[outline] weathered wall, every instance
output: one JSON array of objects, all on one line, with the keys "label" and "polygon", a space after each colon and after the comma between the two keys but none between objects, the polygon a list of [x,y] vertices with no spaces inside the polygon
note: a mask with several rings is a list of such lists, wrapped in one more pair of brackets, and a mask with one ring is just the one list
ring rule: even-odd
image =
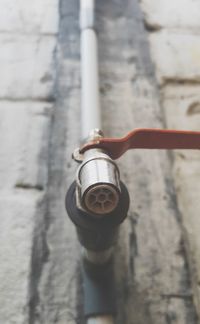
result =
[{"label": "weathered wall", "polygon": [[[46,324],[83,323],[82,312],[82,294],[80,272],[80,250],[74,227],[66,216],[64,201],[66,190],[74,179],[76,166],[71,160],[71,152],[79,144],[80,96],[80,58],[78,16],[78,0],[61,0],[59,7],[60,14],[59,31],[56,45],[58,1],[34,2],[33,8],[24,1],[17,1],[14,9],[12,1],[6,1],[5,8],[9,5],[12,10],[6,9],[9,21],[2,18],[0,25],[0,35],[4,39],[5,53],[0,56],[0,65],[7,77],[1,79],[0,91],[2,120],[0,127],[0,135],[4,138],[0,155],[1,196],[2,216],[0,222],[0,252],[2,263],[0,270],[0,322],[7,324],[15,323]],[[187,224],[177,205],[175,192],[172,168],[172,156],[166,152],[150,151],[131,151],[119,160],[119,164],[122,180],[127,184],[131,198],[131,205],[128,218],[122,227],[116,252],[116,265],[118,308],[117,323],[138,324],[197,324],[198,322],[193,302],[193,291],[190,284],[190,276],[185,248],[186,240],[184,235]],[[100,83],[103,124],[106,135],[121,136],[136,127],[164,127],[165,120],[160,105],[160,94],[156,83],[154,67],[152,63],[147,33],[144,28],[143,17],[139,4],[136,0],[102,0],[97,3],[97,26],[99,38]],[[166,99],[165,104],[171,107],[171,101],[174,97],[174,88],[169,88],[165,93]],[[169,107],[167,117],[173,122],[173,109]],[[181,111],[179,121],[183,120]],[[197,165],[198,157],[194,157]]]},{"label": "weathered wall", "polygon": [[[200,22],[199,18],[200,10],[200,5],[199,1],[177,0],[171,2],[163,0],[161,1],[155,0],[151,1],[143,0],[141,2],[144,12],[145,21],[150,31],[149,38],[152,56],[155,65],[155,69],[160,88],[161,100],[167,127],[171,128],[193,130],[199,130],[200,126],[200,97],[199,93],[200,87],[200,51],[199,32]],[[200,292],[199,288],[200,270],[200,243],[199,234],[200,230],[199,213],[199,195],[200,191],[199,172],[199,167],[200,155],[199,151],[185,151],[183,150],[174,152],[173,157],[174,161],[173,166],[173,172],[180,211],[185,241],[193,286],[193,290],[196,307],[200,317]]]},{"label": "weathered wall", "polygon": [[0,225],[0,322],[7,324],[16,324],[29,323],[30,315],[30,307],[32,299],[32,277],[36,276],[32,262],[35,246],[40,239],[38,235],[38,228],[43,226],[43,219],[42,206],[46,200],[45,195],[48,179],[48,157],[51,122],[54,100],[55,66],[54,53],[56,45],[56,36],[58,28],[58,1],[36,1],[32,3],[28,1],[15,1],[3,0],[0,4],[0,41],[1,45],[0,58],[0,136],[1,140],[0,159],[0,208],[1,212]]}]

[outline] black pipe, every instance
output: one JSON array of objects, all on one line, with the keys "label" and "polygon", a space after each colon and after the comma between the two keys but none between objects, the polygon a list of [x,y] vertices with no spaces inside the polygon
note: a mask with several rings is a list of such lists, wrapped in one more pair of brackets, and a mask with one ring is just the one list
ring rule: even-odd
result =
[{"label": "black pipe", "polygon": [[[129,205],[129,195],[125,185],[121,182],[120,184],[121,188],[121,192],[119,202],[115,210],[114,211],[99,218],[77,207],[76,198],[76,184],[74,181],[67,192],[65,203],[68,215],[76,227],[79,241],[84,248],[95,253],[106,251],[116,243],[119,226],[127,216]],[[82,274],[84,298],[84,314],[86,317],[102,315],[113,315],[116,313],[115,296],[115,282],[113,258],[111,257],[105,264],[95,264],[85,258],[82,261]]]},{"label": "black pipe", "polygon": [[105,250],[112,246],[116,242],[119,226],[124,220],[127,216],[129,205],[129,195],[126,186],[121,182],[120,184],[121,188],[121,192],[119,202],[115,210],[108,214],[106,214],[102,217],[98,218],[94,214],[78,209],[76,202],[76,184],[77,183],[73,182],[68,191],[66,197],[65,204],[68,215],[73,223],[75,224],[79,240],[81,244],[87,249],[94,251],[100,251]]}]

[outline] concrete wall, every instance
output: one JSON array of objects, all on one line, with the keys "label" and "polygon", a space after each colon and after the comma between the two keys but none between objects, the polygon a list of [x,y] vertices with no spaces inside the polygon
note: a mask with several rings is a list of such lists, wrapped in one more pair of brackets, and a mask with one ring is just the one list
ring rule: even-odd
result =
[{"label": "concrete wall", "polygon": [[[78,16],[78,0],[51,0],[28,2],[24,0],[2,0],[0,6],[0,39],[1,43],[0,60],[1,73],[0,84],[0,135],[1,140],[0,163],[1,216],[0,221],[0,322],[7,324],[22,324],[84,323],[82,315],[82,286],[80,274],[80,250],[74,227],[67,217],[64,206],[65,192],[75,177],[76,165],[71,159],[71,152],[79,145],[80,125],[80,58]],[[172,155],[166,152],[150,151],[127,152],[118,162],[122,180],[127,184],[131,198],[129,217],[122,226],[116,252],[116,265],[118,312],[116,323],[122,324],[197,324],[199,307],[199,262],[198,195],[199,189],[198,172],[199,152],[176,152]],[[173,1],[173,5],[168,1],[155,1],[102,0],[97,2],[97,26],[99,38],[100,88],[104,132],[109,136],[122,136],[135,127],[165,127],[198,129],[199,93],[198,26],[199,22],[197,1]]]},{"label": "concrete wall", "polygon": [[[158,82],[160,86],[161,105],[164,113],[167,127],[171,128],[193,130],[199,131],[200,127],[200,77],[200,53],[199,30],[200,22],[199,18],[200,10],[200,1],[178,0],[171,2],[163,0],[161,1],[156,0],[150,1],[142,0],[141,2],[144,13],[144,20],[149,30],[149,39],[152,57]],[[183,151],[174,152],[173,157],[174,161],[173,166],[173,172],[175,183],[183,230],[193,287],[193,292],[197,311],[200,317],[200,292],[199,288],[200,268],[200,244],[199,233],[200,229],[199,214],[199,195],[200,191],[199,178],[199,167],[200,155],[199,151]]]}]

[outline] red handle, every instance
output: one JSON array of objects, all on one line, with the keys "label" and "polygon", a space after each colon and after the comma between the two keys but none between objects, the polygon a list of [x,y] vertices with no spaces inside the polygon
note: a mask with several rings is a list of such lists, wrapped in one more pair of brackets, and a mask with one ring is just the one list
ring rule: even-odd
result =
[{"label": "red handle", "polygon": [[80,153],[83,153],[87,150],[93,148],[103,148],[112,159],[116,159],[123,155],[127,150],[132,149],[195,149],[200,149],[200,132],[184,131],[171,130],[151,129],[135,129],[122,138],[101,138],[96,141],[85,144],[80,150]]}]

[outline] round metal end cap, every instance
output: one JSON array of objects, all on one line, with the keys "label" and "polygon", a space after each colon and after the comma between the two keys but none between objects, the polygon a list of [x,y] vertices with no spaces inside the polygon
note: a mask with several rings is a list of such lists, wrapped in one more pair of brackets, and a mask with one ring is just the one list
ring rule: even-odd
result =
[{"label": "round metal end cap", "polygon": [[110,213],[117,207],[119,200],[119,192],[112,186],[108,184],[99,184],[95,186],[94,187],[88,189],[83,198],[86,209],[92,213],[102,215]]}]

